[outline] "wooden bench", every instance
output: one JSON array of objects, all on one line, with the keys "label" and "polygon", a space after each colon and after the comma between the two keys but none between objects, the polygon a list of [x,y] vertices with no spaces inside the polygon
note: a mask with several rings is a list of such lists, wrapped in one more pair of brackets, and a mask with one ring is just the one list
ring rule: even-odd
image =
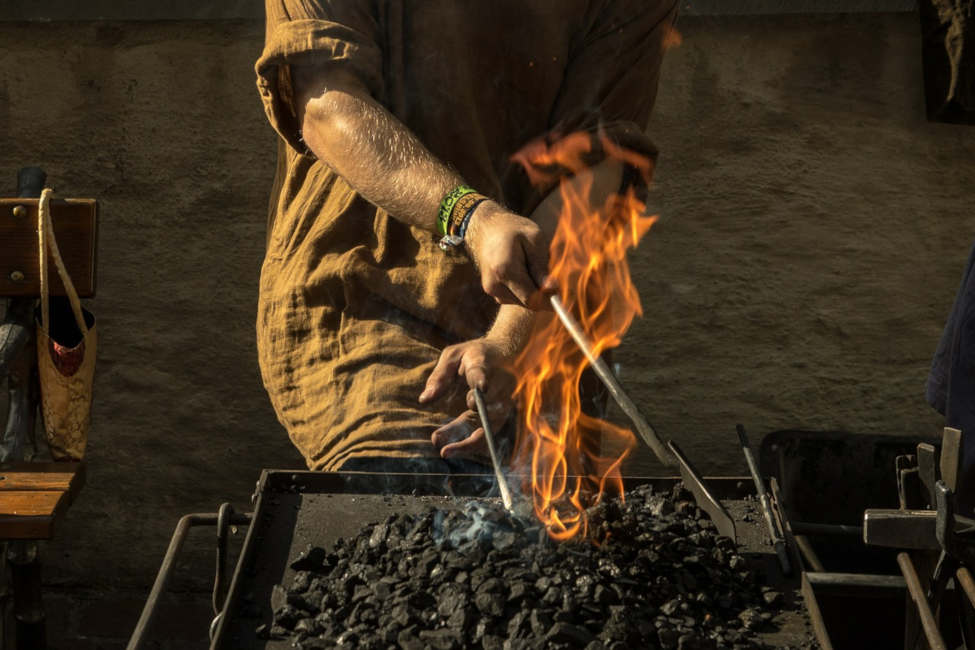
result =
[{"label": "wooden bench", "polygon": [[[36,435],[39,390],[36,369],[35,308],[40,291],[37,228],[38,199],[47,179],[42,169],[22,168],[18,175],[17,198],[0,198],[0,300],[6,300],[0,327],[0,378],[5,376],[10,399],[7,421],[0,434],[6,431],[0,453],[0,542],[4,542],[6,566],[10,568],[10,581],[0,589],[0,649],[13,639],[17,650],[46,649],[45,618],[41,595],[41,567],[36,541],[50,539],[59,521],[85,483],[85,462],[25,462],[32,454],[29,441],[44,438]],[[95,296],[95,268],[97,204],[93,199],[56,199],[51,200],[51,218],[62,258],[80,297]],[[64,288],[57,273],[49,273],[51,297],[64,295]],[[55,269],[49,254],[49,269]],[[12,622],[13,635],[7,627]]]},{"label": "wooden bench", "polygon": [[70,505],[85,483],[85,462],[43,463],[15,462],[0,465],[0,541],[23,540],[44,540],[52,538],[56,523]]}]

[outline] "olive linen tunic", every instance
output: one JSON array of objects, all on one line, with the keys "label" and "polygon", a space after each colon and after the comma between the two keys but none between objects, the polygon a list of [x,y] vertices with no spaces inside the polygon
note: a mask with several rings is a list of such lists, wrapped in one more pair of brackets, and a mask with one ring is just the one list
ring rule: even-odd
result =
[{"label": "olive linen tunic", "polygon": [[278,417],[311,469],[333,470],[352,458],[435,458],[431,432],[465,410],[463,388],[433,406],[418,404],[418,397],[444,346],[484,335],[498,308],[482,291],[477,270],[462,251],[440,251],[433,230],[436,214],[430,214],[430,232],[409,226],[368,202],[303,145],[293,103],[290,66],[330,62],[354,72],[381,104],[413,131],[435,156],[458,171],[468,184],[526,217],[551,187],[534,188],[512,156],[529,142],[581,131],[593,134],[592,164],[600,160],[597,132],[646,157],[656,153],[644,132],[656,94],[661,57],[676,13],[676,0],[266,0],[266,46],[256,65],[258,88],[270,123],[280,136],[277,171],[269,206],[267,250],[261,273],[257,333],[262,378]]}]

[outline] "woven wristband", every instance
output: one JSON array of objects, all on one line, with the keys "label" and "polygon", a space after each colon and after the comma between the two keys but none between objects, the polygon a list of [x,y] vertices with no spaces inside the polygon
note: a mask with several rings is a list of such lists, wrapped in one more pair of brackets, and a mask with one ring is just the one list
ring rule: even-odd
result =
[{"label": "woven wristband", "polygon": [[457,237],[463,241],[465,238],[470,221],[475,209],[483,202],[488,199],[485,197],[476,201],[467,212],[459,225],[456,233]]},{"label": "woven wristband", "polygon": [[447,227],[448,234],[454,235],[458,235],[462,222],[468,219],[474,207],[487,198],[483,195],[476,192],[466,194],[459,199],[454,206]]},{"label": "woven wristband", "polygon": [[442,236],[448,235],[449,226],[454,209],[458,201],[466,195],[476,193],[476,190],[467,186],[459,185],[447,193],[443,198],[440,204],[437,219],[437,232]]}]

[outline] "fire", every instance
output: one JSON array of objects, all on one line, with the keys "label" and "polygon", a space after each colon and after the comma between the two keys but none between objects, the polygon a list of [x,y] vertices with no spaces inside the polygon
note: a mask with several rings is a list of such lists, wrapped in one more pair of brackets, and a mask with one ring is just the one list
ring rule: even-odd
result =
[{"label": "fire", "polygon": [[[536,514],[553,539],[563,540],[588,534],[586,508],[598,502],[609,489],[622,496],[621,464],[636,443],[632,432],[583,413],[577,386],[588,361],[554,313],[544,313],[538,318],[528,344],[515,362],[516,394],[520,415],[514,465],[530,477],[530,485],[523,486],[531,493]],[[611,194],[601,206],[591,206],[592,183],[571,182],[563,175],[558,182],[563,205],[558,227],[550,248],[550,276],[557,281],[559,298],[580,323],[592,343],[595,355],[618,345],[635,317],[642,314],[639,296],[631,280],[626,254],[650,228],[657,218],[645,215],[646,206],[630,189],[625,195]],[[572,134],[551,146],[536,142],[515,156],[525,166],[533,183],[547,185],[553,180],[543,170],[555,167],[573,172],[583,171],[592,140],[588,134]],[[653,172],[652,161],[600,138],[605,156],[624,162],[648,183]],[[619,451],[605,457],[600,448],[601,436]]]}]

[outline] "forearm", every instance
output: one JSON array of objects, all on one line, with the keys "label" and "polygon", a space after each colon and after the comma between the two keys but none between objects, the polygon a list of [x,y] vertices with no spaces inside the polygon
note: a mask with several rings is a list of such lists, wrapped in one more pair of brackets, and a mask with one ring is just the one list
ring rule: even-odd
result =
[{"label": "forearm", "polygon": [[537,314],[535,311],[514,304],[504,304],[499,307],[497,317],[484,337],[497,342],[505,358],[512,359],[517,356],[527,343]]},{"label": "forearm", "polygon": [[353,78],[331,71],[326,77],[321,70],[296,68],[295,73],[298,111],[305,143],[316,157],[334,170],[365,198],[399,220],[427,230],[435,230],[436,217],[441,200],[446,193],[464,181],[460,176],[430,153],[409,129],[370,96]]}]

